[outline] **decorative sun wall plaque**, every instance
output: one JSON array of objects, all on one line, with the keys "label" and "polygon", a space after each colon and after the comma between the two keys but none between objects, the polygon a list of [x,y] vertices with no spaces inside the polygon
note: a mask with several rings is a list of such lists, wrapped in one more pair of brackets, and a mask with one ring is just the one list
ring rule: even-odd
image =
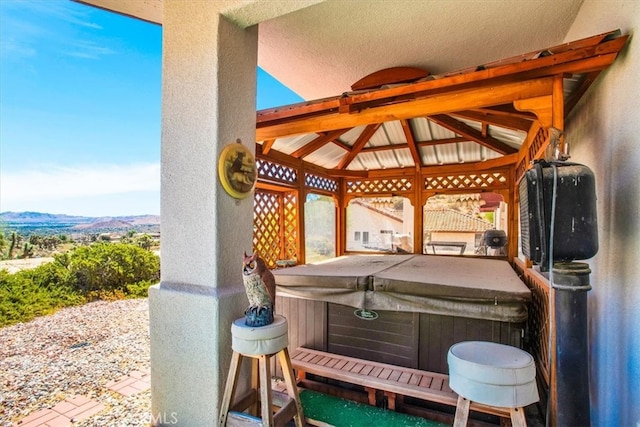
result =
[{"label": "decorative sun wall plaque", "polygon": [[251,194],[257,180],[257,172],[254,155],[247,148],[239,142],[230,144],[225,147],[220,155],[218,166],[219,177],[222,185],[226,192],[236,199],[241,199],[245,198]]}]

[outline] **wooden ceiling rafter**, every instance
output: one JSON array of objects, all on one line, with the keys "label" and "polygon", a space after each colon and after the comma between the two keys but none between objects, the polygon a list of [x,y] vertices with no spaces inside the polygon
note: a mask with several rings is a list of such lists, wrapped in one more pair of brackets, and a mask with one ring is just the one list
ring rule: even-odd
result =
[{"label": "wooden ceiling rafter", "polygon": [[422,165],[421,155],[415,142],[414,134],[412,129],[408,120],[405,119],[400,121],[411,155],[413,159],[416,170],[418,170]]},{"label": "wooden ceiling rafter", "polygon": [[256,139],[260,141],[273,138],[310,133],[326,132],[376,123],[420,117],[437,114],[443,114],[466,109],[482,108],[512,102],[516,100],[548,95],[552,93],[552,78],[542,78],[516,82],[509,82],[495,85],[465,88],[407,102],[368,109],[356,113],[346,114],[335,113],[319,116],[306,117],[266,127],[259,127],[256,132]]},{"label": "wooden ceiling rafter", "polygon": [[460,111],[449,114],[452,116],[482,123],[483,125],[496,126],[518,131],[528,132],[534,119],[526,119],[513,115],[503,115],[495,114],[486,110],[475,110],[473,111],[467,110],[465,111]]},{"label": "wooden ceiling rafter", "polygon": [[459,135],[497,152],[503,155],[516,153],[517,149],[510,146],[490,136],[483,136],[482,132],[477,130],[466,124],[447,115],[441,114],[428,116],[429,120]]},{"label": "wooden ceiling rafter", "polygon": [[355,158],[361,151],[380,127],[382,124],[380,123],[369,125],[363,130],[347,154],[343,158],[337,167],[339,169],[345,169]]},{"label": "wooden ceiling rafter", "polygon": [[[435,140],[423,141],[415,141],[416,146],[421,147],[433,146],[437,145],[452,144],[470,141],[466,138],[460,137],[455,137],[451,138],[447,138]],[[364,148],[359,152],[364,153],[370,153],[374,152],[401,149],[409,149],[409,145],[406,143],[400,143],[396,144],[383,146],[374,146]]]},{"label": "wooden ceiling rafter", "polygon": [[488,115],[492,115],[516,119],[525,120],[532,122],[536,120],[535,114],[520,111],[515,109],[512,103],[507,104],[499,105],[469,110],[475,112]]},{"label": "wooden ceiling rafter", "polygon": [[276,140],[275,138],[273,139],[271,139],[263,141],[262,148],[262,153],[266,155],[267,154],[268,154]]},{"label": "wooden ceiling rafter", "polygon": [[303,158],[307,156],[317,150],[336,139],[351,129],[352,128],[346,128],[340,129],[331,130],[327,132],[322,132],[317,138],[301,147],[290,155],[295,158]]},{"label": "wooden ceiling rafter", "polygon": [[467,142],[468,140],[467,138],[456,136],[456,137],[440,139],[433,140],[427,141],[419,141],[416,143],[419,147],[423,147],[439,145],[452,144],[463,142]]},{"label": "wooden ceiling rafter", "polygon": [[568,113],[573,109],[578,102],[582,96],[600,74],[601,74],[602,70],[597,70],[585,74],[579,85],[575,91],[565,101],[565,109]]}]

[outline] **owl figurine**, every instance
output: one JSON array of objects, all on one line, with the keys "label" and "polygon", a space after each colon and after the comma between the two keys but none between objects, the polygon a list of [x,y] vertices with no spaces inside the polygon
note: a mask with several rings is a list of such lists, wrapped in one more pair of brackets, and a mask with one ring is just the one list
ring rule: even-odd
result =
[{"label": "owl figurine", "polygon": [[245,325],[254,327],[265,326],[273,323],[275,307],[275,295],[276,291],[275,278],[262,259],[255,252],[251,255],[247,255],[245,251],[243,258],[243,281],[249,305],[245,312]]}]

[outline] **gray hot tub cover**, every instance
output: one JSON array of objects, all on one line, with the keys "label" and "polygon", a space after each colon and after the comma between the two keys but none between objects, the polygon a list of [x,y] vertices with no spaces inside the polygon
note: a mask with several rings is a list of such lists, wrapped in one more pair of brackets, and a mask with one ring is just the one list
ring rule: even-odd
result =
[{"label": "gray hot tub cover", "polygon": [[354,307],[381,310],[418,312],[502,321],[521,322],[527,319],[527,304],[531,298],[531,292],[519,278],[507,261],[490,259],[424,255],[350,255],[315,264],[308,264],[274,271],[279,295],[330,302]]}]

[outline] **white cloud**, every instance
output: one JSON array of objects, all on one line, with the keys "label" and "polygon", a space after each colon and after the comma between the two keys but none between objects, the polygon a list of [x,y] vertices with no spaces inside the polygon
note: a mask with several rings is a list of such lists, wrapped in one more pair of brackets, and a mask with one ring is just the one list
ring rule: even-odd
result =
[{"label": "white cloud", "polygon": [[90,197],[141,192],[160,192],[160,163],[152,164],[139,164],[121,165],[99,164],[94,165],[64,168],[60,167],[43,167],[38,170],[17,171],[8,173],[2,172],[0,176],[0,204],[3,210],[17,210],[9,207],[61,199]]}]

